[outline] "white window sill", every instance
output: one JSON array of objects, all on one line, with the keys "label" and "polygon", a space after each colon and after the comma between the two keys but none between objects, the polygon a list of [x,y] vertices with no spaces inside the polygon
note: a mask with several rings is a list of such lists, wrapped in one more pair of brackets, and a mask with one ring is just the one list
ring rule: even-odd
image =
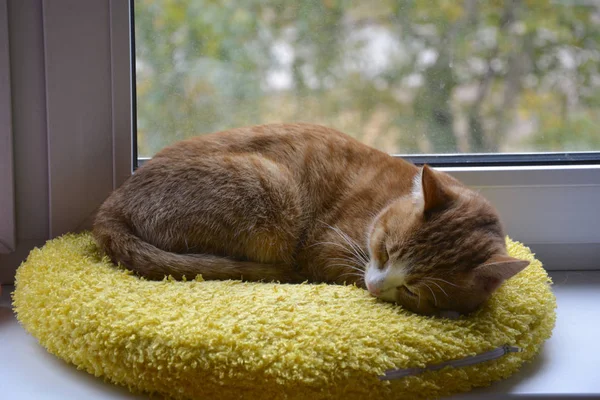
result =
[{"label": "white window sill", "polygon": [[[541,353],[532,363],[525,365],[519,373],[490,387],[454,397],[458,399],[474,399],[484,397],[488,399],[529,398],[600,397],[600,382],[597,363],[600,358],[600,346],[597,336],[600,326],[600,271],[564,272],[557,271],[550,273],[555,283],[554,290],[558,300],[558,313],[557,324],[552,337],[545,345]],[[124,389],[106,383],[61,361],[48,353],[20,327],[12,313],[9,294],[11,287],[4,287],[0,302],[0,397],[7,399],[50,399],[83,398],[91,400],[99,399],[141,399],[146,397],[132,395]]]},{"label": "white window sill", "polygon": [[499,399],[522,398],[600,398],[600,377],[598,366],[600,358],[600,341],[598,337],[600,330],[600,271],[551,271],[550,274],[554,282],[553,288],[558,304],[556,326],[551,337],[544,345],[541,352],[531,363],[524,365],[518,373],[489,387],[458,396],[452,399]]}]

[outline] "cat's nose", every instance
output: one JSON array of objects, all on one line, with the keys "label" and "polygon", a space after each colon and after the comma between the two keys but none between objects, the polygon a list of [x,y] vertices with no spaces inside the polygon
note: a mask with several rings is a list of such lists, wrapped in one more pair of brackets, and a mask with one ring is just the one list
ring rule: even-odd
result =
[{"label": "cat's nose", "polygon": [[368,282],[366,284],[368,290],[371,294],[375,296],[379,296],[381,293],[381,287]]}]

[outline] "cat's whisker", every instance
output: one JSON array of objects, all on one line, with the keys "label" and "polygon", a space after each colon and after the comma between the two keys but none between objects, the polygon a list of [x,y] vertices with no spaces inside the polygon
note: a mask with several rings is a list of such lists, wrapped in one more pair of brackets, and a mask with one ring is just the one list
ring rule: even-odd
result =
[{"label": "cat's whisker", "polygon": [[449,296],[448,295],[442,287],[437,283],[433,281],[431,281],[427,280],[431,283],[435,285],[445,294],[448,299]]},{"label": "cat's whisker", "polygon": [[353,247],[357,254],[361,256],[364,261],[368,262],[368,258],[364,252],[364,250],[347,234],[340,229],[336,227],[336,230],[345,241],[352,247]]},{"label": "cat's whisker", "polygon": [[364,274],[364,270],[354,267],[349,267],[352,269],[360,273]]},{"label": "cat's whisker", "polygon": [[357,258],[357,260],[361,263],[363,263],[368,264],[368,260],[364,260],[351,249],[339,243],[333,242],[324,241],[322,242],[318,242],[313,244],[306,247],[307,248],[313,247],[319,245],[333,245],[341,248],[347,252],[350,255]]},{"label": "cat's whisker", "polygon": [[326,266],[324,267],[329,268],[337,266],[341,266],[350,267],[354,269],[355,268],[352,264],[340,263],[335,263],[331,264],[324,265]]},{"label": "cat's whisker", "polygon": [[353,270],[359,273],[364,274],[365,272],[365,270],[357,267],[352,264],[347,264],[343,263],[339,264],[331,264],[326,267],[335,266],[344,266]]},{"label": "cat's whisker", "polygon": [[437,306],[437,299],[434,292],[429,285],[426,284],[428,283],[422,282],[429,290],[432,294],[434,298],[434,305]]},{"label": "cat's whisker", "polygon": [[350,271],[347,273],[352,273],[357,275],[358,276],[364,276],[364,274],[360,272],[356,271]]},{"label": "cat's whisker", "polygon": [[358,264],[368,264],[369,262],[368,258],[365,256],[363,251],[356,245],[353,246],[350,238],[345,237],[339,230],[321,221],[319,221],[328,227],[336,232],[349,246],[345,246],[339,243],[333,242],[319,242],[307,247],[311,247],[320,244],[329,244],[334,245],[340,247],[346,251],[350,255],[358,261]]},{"label": "cat's whisker", "polygon": [[324,245],[328,244],[335,245],[341,247],[346,250],[348,250],[347,247],[335,242],[323,241],[321,242],[317,242],[310,245],[306,246],[306,248],[309,248],[320,245]]},{"label": "cat's whisker", "polygon": [[428,277],[427,279],[430,280],[437,280],[445,283],[452,286],[463,289],[464,287],[454,284],[443,279],[439,278]]},{"label": "cat's whisker", "polygon": [[349,245],[352,252],[360,259],[366,263],[369,262],[368,258],[361,247],[357,244],[345,233],[338,227],[334,227],[328,224],[323,221],[318,220],[323,224],[335,232]]},{"label": "cat's whisker", "polygon": [[347,267],[352,269],[356,271],[364,274],[364,271],[353,266],[348,264],[343,264],[340,263],[336,264],[330,264],[326,266],[329,267],[333,267],[338,266]]},{"label": "cat's whisker", "polygon": [[358,285],[362,282],[364,283],[364,277],[362,276],[358,277],[357,278],[354,282],[354,283]]},{"label": "cat's whisker", "polygon": [[351,252],[356,258],[364,263],[368,263],[368,261],[364,255],[363,255],[358,251],[356,249],[351,243],[351,242],[338,232],[338,233],[343,240],[347,242],[349,246],[348,248]]},{"label": "cat's whisker", "polygon": [[339,277],[347,276],[351,276],[362,277],[362,275],[353,273],[343,273],[345,274],[340,274]]},{"label": "cat's whisker", "polygon": [[352,254],[348,257],[338,257],[328,258],[328,261],[340,261],[344,263],[348,263],[351,265],[346,265],[360,272],[364,272],[365,267],[362,265],[362,261],[356,258],[357,257],[353,254]]},{"label": "cat's whisker", "polygon": [[417,308],[420,308],[421,296],[420,290],[421,289],[417,288],[418,299],[418,303]]},{"label": "cat's whisker", "polygon": [[347,234],[342,232],[347,239],[353,246],[358,254],[359,254],[361,259],[366,263],[370,262],[369,261],[369,257],[358,243]]},{"label": "cat's whisker", "polygon": [[343,261],[351,263],[356,263],[357,268],[360,268],[363,272],[365,268],[360,262],[360,260],[357,260],[353,258],[330,258],[327,260],[336,261]]},{"label": "cat's whisker", "polygon": [[341,276],[347,275],[356,276],[362,276],[364,275],[351,271],[350,272],[346,272],[342,274],[339,275]]},{"label": "cat's whisker", "polygon": [[[333,245],[341,248],[350,254],[350,255],[357,256],[352,250],[348,248],[348,247],[336,242],[324,241],[320,242],[317,242],[305,247],[308,248],[313,247],[319,245]],[[362,257],[361,260],[362,262]]]}]

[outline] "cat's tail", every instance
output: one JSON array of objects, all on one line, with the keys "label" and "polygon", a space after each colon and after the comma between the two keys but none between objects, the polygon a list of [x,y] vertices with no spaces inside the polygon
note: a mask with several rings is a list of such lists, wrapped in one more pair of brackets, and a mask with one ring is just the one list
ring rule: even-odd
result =
[{"label": "cat's tail", "polygon": [[297,283],[305,280],[288,264],[268,264],[249,261],[241,261],[229,258],[205,254],[180,254],[163,250],[143,240],[134,233],[125,218],[104,213],[101,218],[97,218],[93,228],[93,236],[100,247],[111,259],[115,264],[119,263],[127,268],[148,279],[161,279],[169,275],[177,279],[193,279],[198,275],[202,275],[203,279],[210,280],[242,279],[249,281],[256,281]]}]

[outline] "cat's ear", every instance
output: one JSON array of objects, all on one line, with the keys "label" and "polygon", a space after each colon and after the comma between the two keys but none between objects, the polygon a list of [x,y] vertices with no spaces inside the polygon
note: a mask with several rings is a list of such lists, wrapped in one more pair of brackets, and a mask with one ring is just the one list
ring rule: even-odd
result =
[{"label": "cat's ear", "polygon": [[430,211],[436,209],[441,209],[447,206],[451,203],[455,196],[449,188],[440,179],[436,174],[428,165],[424,165],[419,173],[415,178],[413,189],[413,196],[422,207],[424,212]]},{"label": "cat's ear", "polygon": [[476,283],[482,285],[485,290],[490,293],[497,289],[503,282],[520,272],[529,265],[529,261],[518,259],[504,255],[494,255],[483,264],[477,267],[473,271],[474,279]]}]

